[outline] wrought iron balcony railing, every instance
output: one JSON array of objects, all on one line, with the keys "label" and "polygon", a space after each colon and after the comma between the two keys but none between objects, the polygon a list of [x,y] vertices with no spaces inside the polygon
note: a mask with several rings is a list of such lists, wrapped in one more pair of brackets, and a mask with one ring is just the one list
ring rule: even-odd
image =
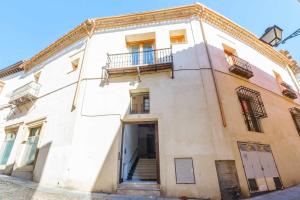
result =
[{"label": "wrought iron balcony railing", "polygon": [[280,83],[282,90],[282,94],[289,98],[293,99],[297,99],[297,94],[290,85],[284,82],[282,82]]},{"label": "wrought iron balcony railing", "polygon": [[137,51],[129,53],[109,54],[107,56],[107,64],[105,68],[109,74],[122,73],[126,73],[135,72],[138,70],[141,72],[145,71],[158,70],[166,69],[171,68],[172,70],[173,64],[172,48],[165,48],[163,49],[158,49],[141,51]]},{"label": "wrought iron balcony railing", "polygon": [[37,83],[34,81],[32,81],[14,90],[10,96],[10,98],[9,103],[12,104],[17,105],[21,104],[26,103],[29,101],[35,100],[38,96],[39,91],[41,86]]},{"label": "wrought iron balcony railing", "polygon": [[226,57],[228,62],[230,66],[229,71],[233,73],[248,79],[254,76],[252,69],[252,65],[248,62],[236,56],[232,55],[227,55]]}]

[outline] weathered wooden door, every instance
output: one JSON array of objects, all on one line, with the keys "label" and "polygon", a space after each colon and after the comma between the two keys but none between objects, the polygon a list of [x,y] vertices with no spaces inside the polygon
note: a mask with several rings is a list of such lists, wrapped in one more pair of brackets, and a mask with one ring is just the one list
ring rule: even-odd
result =
[{"label": "weathered wooden door", "polygon": [[238,179],[237,172],[234,160],[220,160],[215,162],[216,164],[217,174],[220,188],[221,192],[222,200],[231,200],[233,199],[233,195],[232,190],[235,188],[240,188]]}]

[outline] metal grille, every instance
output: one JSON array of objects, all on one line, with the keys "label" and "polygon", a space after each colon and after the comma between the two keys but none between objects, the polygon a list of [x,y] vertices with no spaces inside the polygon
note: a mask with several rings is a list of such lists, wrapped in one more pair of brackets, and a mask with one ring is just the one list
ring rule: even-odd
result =
[{"label": "metal grille", "polygon": [[251,191],[257,191],[259,189],[255,178],[249,178],[248,180],[249,186]]},{"label": "metal grille", "polygon": [[252,71],[252,65],[246,61],[234,55],[229,55],[227,59],[229,63],[231,66],[236,65],[247,71],[253,72]]},{"label": "metal grille", "polygon": [[298,98],[297,94],[290,85],[284,82],[281,82],[280,84],[282,87],[282,94],[292,99],[296,99]]},{"label": "metal grille", "polygon": [[289,110],[293,119],[297,130],[299,135],[300,135],[300,109],[299,109],[295,107],[291,108]]},{"label": "metal grille", "polygon": [[236,89],[240,102],[241,100],[245,100],[249,102],[250,104],[251,109],[249,110],[243,110],[244,114],[252,116],[252,115],[256,118],[266,118],[267,116],[266,109],[265,111],[264,105],[262,101],[261,96],[259,92],[243,86],[241,86]]},{"label": "metal grille", "polygon": [[274,182],[276,187],[276,189],[282,189],[283,187],[282,183],[279,177],[273,177]]},{"label": "metal grille", "polygon": [[108,54],[107,59],[107,69],[116,69],[130,67],[146,65],[153,65],[171,63],[173,62],[172,53],[172,52],[171,48],[167,48],[163,49],[148,50],[142,51],[136,51],[129,53],[112,54]]}]

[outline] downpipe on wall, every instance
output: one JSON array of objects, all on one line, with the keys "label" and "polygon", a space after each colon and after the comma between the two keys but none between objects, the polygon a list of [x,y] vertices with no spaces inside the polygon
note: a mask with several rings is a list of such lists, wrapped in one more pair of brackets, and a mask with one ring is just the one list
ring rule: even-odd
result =
[{"label": "downpipe on wall", "polygon": [[208,46],[206,37],[203,26],[202,18],[201,16],[199,17],[201,32],[203,36],[204,44],[205,48],[209,63],[209,66],[211,70],[212,75],[216,93],[219,107],[220,112],[222,120],[223,126],[226,127],[227,125],[227,124],[223,107],[219,90],[215,73],[215,71],[214,67],[212,63],[211,57],[210,55]]}]

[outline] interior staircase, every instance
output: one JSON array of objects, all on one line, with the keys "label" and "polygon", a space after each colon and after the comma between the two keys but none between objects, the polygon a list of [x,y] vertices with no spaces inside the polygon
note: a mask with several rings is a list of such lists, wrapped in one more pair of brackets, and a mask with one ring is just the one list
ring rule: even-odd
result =
[{"label": "interior staircase", "polygon": [[156,163],[156,159],[141,158],[137,161],[136,165],[133,166],[129,174],[128,180],[138,181],[156,181],[157,179],[157,173],[156,169],[157,169]]},{"label": "interior staircase", "polygon": [[120,184],[117,189],[117,193],[120,194],[140,195],[153,196],[160,196],[160,187],[158,183],[157,182],[156,159],[144,158],[139,158],[132,167],[132,168],[129,173],[127,181]]}]

